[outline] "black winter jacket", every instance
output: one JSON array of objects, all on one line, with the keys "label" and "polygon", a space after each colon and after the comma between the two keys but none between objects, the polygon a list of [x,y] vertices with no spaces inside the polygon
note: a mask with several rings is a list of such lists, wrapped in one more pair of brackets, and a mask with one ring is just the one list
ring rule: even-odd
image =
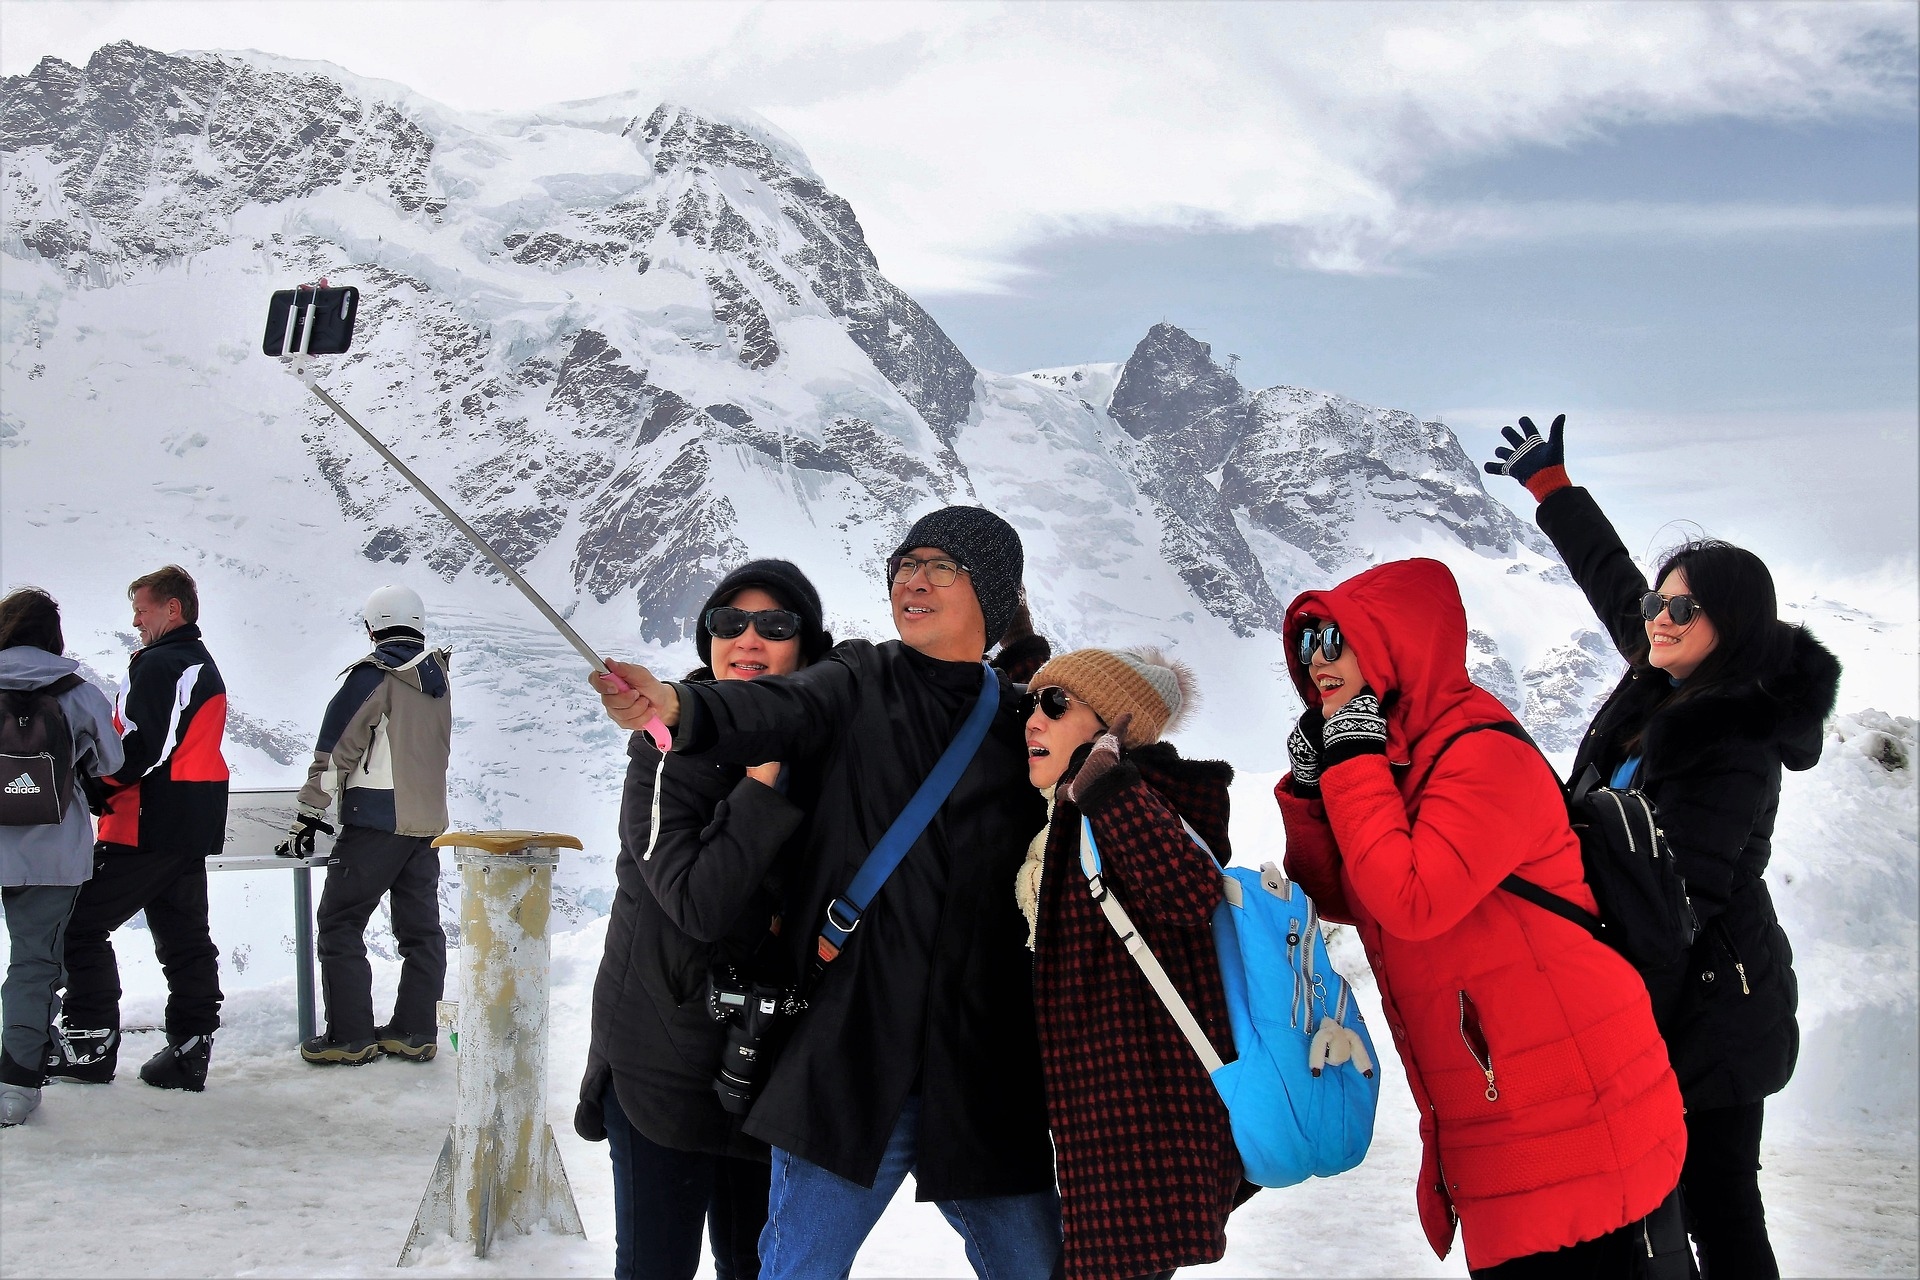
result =
[{"label": "black winter jacket", "polygon": [[[1688,1108],[1707,1109],[1755,1102],[1785,1087],[1798,1056],[1797,987],[1789,941],[1777,918],[1763,874],[1769,862],[1783,769],[1804,770],[1819,762],[1824,723],[1836,703],[1840,663],[1802,627],[1783,670],[1679,700],[1666,677],[1641,665],[1629,670],[1603,706],[1574,758],[1572,778],[1592,764],[1604,778],[1627,757],[1627,742],[1640,730],[1638,788],[1653,801],[1703,928],[1683,972],[1648,977],[1654,1002]],[[1610,523],[1584,487],[1554,491],[1539,507],[1538,519],[1618,647],[1631,662],[1645,654],[1645,633],[1638,600],[1650,588]]]},{"label": "black winter jacket", "polygon": [[600,1097],[610,1078],[628,1121],[650,1141],[670,1149],[766,1160],[766,1145],[741,1133],[740,1119],[723,1110],[712,1087],[724,1044],[724,1028],[709,1016],[706,1001],[708,971],[715,962],[731,963],[746,973],[778,910],[777,881],[783,850],[796,853],[803,812],[779,791],[744,776],[742,768],[672,753],[666,759],[660,802],[660,834],[649,853],[653,796],[660,755],[643,733],[631,735],[616,867],[618,886],[594,993],[589,1056],[575,1128],[592,1141],[605,1137]]},{"label": "black winter jacket", "polygon": [[[1000,677],[1000,713],[951,795],[866,911],[843,951],[811,990],[748,1121],[746,1131],[861,1185],[871,1186],[889,1135],[910,1093],[922,1097],[916,1185],[921,1200],[1037,1193],[1053,1185],[1024,920],[1010,887],[1031,838],[1045,822],[1044,802],[1026,780],[1024,737],[1013,687]],[[798,965],[810,957],[827,902],[840,893],[946,749],[981,689],[980,664],[934,660],[899,643],[847,641],[818,663],[790,676],[679,686],[682,710],[675,749],[741,765],[772,759],[799,762],[794,797],[809,813],[805,859],[787,882],[785,938]]]}]

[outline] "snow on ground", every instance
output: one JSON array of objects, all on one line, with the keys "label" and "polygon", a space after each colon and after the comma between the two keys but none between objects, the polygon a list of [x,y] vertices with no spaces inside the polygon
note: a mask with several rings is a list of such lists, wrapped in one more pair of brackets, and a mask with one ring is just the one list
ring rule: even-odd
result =
[{"label": "snow on ground", "polygon": [[[221,876],[215,931],[231,955],[245,937],[256,957],[244,972],[222,971],[229,998],[206,1094],[168,1094],[141,1086],[134,1071],[161,1041],[153,1030],[129,1035],[119,1080],[109,1086],[52,1085],[29,1124],[0,1133],[0,1276],[360,1276],[391,1273],[453,1111],[453,1056],[423,1065],[385,1060],[360,1068],[309,1068],[294,1056],[293,989],[286,958],[261,933],[282,930],[290,892],[284,873]],[[1916,881],[1915,722],[1866,711],[1839,718],[1820,768],[1788,780],[1773,877],[1783,919],[1795,937],[1802,984],[1803,1057],[1794,1083],[1770,1108],[1762,1181],[1784,1272],[1792,1276],[1910,1276],[1920,1272],[1915,1137]],[[1292,1189],[1263,1192],[1234,1216],[1227,1258],[1190,1276],[1462,1276],[1462,1258],[1433,1259],[1415,1220],[1412,1184],[1419,1163],[1415,1116],[1397,1061],[1388,1054],[1373,1152],[1357,1171]],[[586,1047],[591,985],[607,926],[604,917],[555,938],[549,1112],[588,1238],[506,1237],[484,1262],[442,1240],[412,1274],[466,1276],[606,1275],[611,1271],[612,1207],[605,1145],[577,1139],[569,1123]],[[856,1276],[967,1276],[960,1243],[934,1209],[899,1197],[855,1266]],[[1247,774],[1236,784],[1235,861],[1256,865],[1281,856],[1271,774]],[[115,937],[123,961],[126,1025],[152,1027],[160,1021],[165,989],[144,933],[128,928]],[[376,1001],[391,1000],[399,965],[375,956]],[[1359,975],[1357,946],[1335,937],[1336,964]],[[1360,974],[1363,1009],[1381,1026],[1374,989]]]}]

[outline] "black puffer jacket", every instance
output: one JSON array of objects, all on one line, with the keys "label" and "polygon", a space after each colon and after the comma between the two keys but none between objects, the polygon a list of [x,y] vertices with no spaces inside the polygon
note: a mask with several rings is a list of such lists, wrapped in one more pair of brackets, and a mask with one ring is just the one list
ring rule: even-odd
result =
[{"label": "black puffer jacket", "polygon": [[[742,1134],[739,1119],[723,1110],[712,1088],[722,1051],[725,1030],[708,1015],[705,998],[709,967],[718,959],[746,970],[778,909],[777,882],[785,854],[798,853],[802,810],[779,791],[744,776],[743,769],[673,753],[665,761],[660,810],[660,835],[649,853],[652,803],[660,755],[643,733],[631,735],[616,867],[618,886],[594,993],[590,1052],[575,1123],[583,1138],[604,1138],[600,1099],[610,1076],[627,1119],[648,1139],[670,1149],[766,1159],[766,1145]],[[770,972],[756,975],[776,984],[786,975]]]},{"label": "black puffer jacket", "polygon": [[[1703,928],[1684,972],[1648,980],[1684,1096],[1690,1110],[1752,1103],[1782,1089],[1791,1077],[1798,1050],[1797,987],[1789,941],[1779,922],[1763,875],[1769,863],[1783,769],[1811,769],[1822,753],[1823,725],[1836,703],[1840,664],[1811,634],[1799,628],[1783,669],[1680,700],[1663,674],[1631,669],[1604,704],[1575,757],[1573,778],[1592,765],[1605,777],[1628,755],[1627,742],[1640,730],[1638,787],[1653,800]],[[1645,633],[1637,602],[1649,587],[1612,526],[1584,487],[1555,490],[1541,505],[1537,516],[1622,653],[1632,658],[1645,652]]]},{"label": "black puffer jacket", "polygon": [[[837,960],[809,994],[746,1126],[748,1132],[861,1185],[871,1185],[893,1126],[912,1091],[922,1096],[916,1185],[920,1200],[1036,1193],[1053,1186],[1024,921],[1009,886],[1045,816],[1042,799],[1026,780],[1024,737],[1013,686],[1000,677],[1000,713],[951,795],[871,904]],[[744,765],[771,758],[800,763],[793,795],[809,814],[804,862],[787,880],[785,939],[797,964],[810,955],[827,902],[842,891],[949,744],[981,689],[980,664],[933,660],[898,642],[847,641],[821,661],[790,676],[682,686],[677,750]]]}]

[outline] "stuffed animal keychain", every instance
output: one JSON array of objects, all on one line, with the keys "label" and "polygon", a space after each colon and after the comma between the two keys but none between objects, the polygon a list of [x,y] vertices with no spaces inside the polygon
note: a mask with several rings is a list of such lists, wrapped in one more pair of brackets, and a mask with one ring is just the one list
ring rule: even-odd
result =
[{"label": "stuffed animal keychain", "polygon": [[1356,1032],[1332,1019],[1324,1019],[1310,1042],[1308,1056],[1308,1064],[1312,1075],[1318,1077],[1326,1065],[1338,1066],[1351,1060],[1364,1077],[1371,1078],[1373,1074],[1373,1065],[1362,1040]]}]

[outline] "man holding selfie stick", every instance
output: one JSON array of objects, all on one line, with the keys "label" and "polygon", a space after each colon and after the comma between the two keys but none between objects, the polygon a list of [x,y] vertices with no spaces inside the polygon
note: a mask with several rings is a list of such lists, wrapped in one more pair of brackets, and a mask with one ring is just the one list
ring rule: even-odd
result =
[{"label": "man holding selfie stick", "polygon": [[[1017,610],[1024,554],[1017,534],[1001,517],[977,507],[948,507],[920,519],[885,566],[898,642],[847,641],[801,672],[746,681],[664,684],[637,665],[608,663],[625,686],[594,678],[610,716],[632,730],[656,715],[675,729],[674,750],[733,764],[794,761],[796,801],[810,813],[804,860],[787,885],[786,939],[799,970],[811,972],[805,999],[746,1123],[746,1132],[773,1145],[769,1217],[761,1238],[761,1280],[843,1275],[907,1173],[962,1235],[976,1273],[1014,1280],[1048,1280],[1062,1252],[1039,1063],[1025,925],[1009,886],[1045,814],[1037,792],[1026,784],[1026,750],[1015,687],[981,661],[990,641],[1006,634]],[[900,855],[878,878],[870,873],[885,849]]]},{"label": "man holding selfie stick", "polygon": [[[324,717],[309,772],[287,840],[275,850],[286,857],[312,854],[316,830],[332,831],[325,814],[337,794],[342,832],[333,847],[317,915],[317,945],[327,1022],[326,1031],[301,1044],[301,1057],[314,1065],[360,1065],[384,1054],[416,1061],[432,1060],[437,1050],[436,1006],[442,994],[447,960],[439,907],[440,860],[431,840],[448,829],[447,779],[452,723],[447,651],[426,648],[424,602],[410,587],[384,586],[370,595],[361,617],[373,650],[350,666]],[[392,1018],[376,1028],[364,931],[382,896],[390,897],[391,924],[404,963]]]}]

